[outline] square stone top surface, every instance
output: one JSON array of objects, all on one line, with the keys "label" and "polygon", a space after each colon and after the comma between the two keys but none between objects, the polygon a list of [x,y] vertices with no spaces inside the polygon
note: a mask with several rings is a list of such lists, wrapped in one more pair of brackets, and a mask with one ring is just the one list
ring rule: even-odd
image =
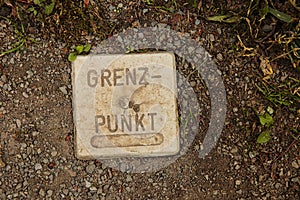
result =
[{"label": "square stone top surface", "polygon": [[73,102],[73,109],[75,132],[75,146],[76,156],[80,159],[102,159],[132,157],[152,157],[173,155],[179,153],[179,136],[177,102],[176,71],[176,66],[174,54],[166,52],[161,53],[102,55],[98,55],[78,56],[73,63],[72,70]]}]

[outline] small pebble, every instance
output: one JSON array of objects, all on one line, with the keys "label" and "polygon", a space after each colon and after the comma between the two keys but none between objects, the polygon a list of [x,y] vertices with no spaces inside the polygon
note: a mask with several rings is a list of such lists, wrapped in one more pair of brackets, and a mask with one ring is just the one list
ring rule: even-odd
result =
[{"label": "small pebble", "polygon": [[52,151],[51,154],[52,157],[55,157],[57,155],[57,151]]},{"label": "small pebble", "polygon": [[85,185],[88,189],[89,188],[93,185],[88,181],[85,181]]},{"label": "small pebble", "polygon": [[256,152],[249,152],[249,156],[251,159],[255,157],[256,157],[257,153],[256,155]]},{"label": "small pebble", "polygon": [[204,176],[206,180],[209,180],[209,177],[210,176],[206,175]]},{"label": "small pebble", "polygon": [[42,169],[42,165],[38,163],[35,164],[35,169],[36,171]]},{"label": "small pebble", "polygon": [[64,94],[67,95],[68,93],[66,87],[67,86],[61,86],[63,87],[59,87],[60,91]]},{"label": "small pebble", "polygon": [[7,78],[6,75],[2,75],[1,78],[1,79],[5,84],[7,82]]},{"label": "small pebble", "polygon": [[196,82],[194,81],[193,81],[189,84],[193,87],[196,86]]},{"label": "small pebble", "polygon": [[209,34],[208,36],[210,41],[213,42],[215,41],[215,38],[213,34]]},{"label": "small pebble", "polygon": [[15,59],[13,57],[10,59],[10,63],[13,64],[15,63]]},{"label": "small pebble", "polygon": [[53,191],[52,190],[48,190],[47,192],[47,196],[51,197],[53,193]]},{"label": "small pebble", "polygon": [[127,192],[130,192],[131,190],[131,188],[129,187],[127,187],[125,188]]},{"label": "small pebble", "polygon": [[300,185],[300,181],[298,177],[294,177],[296,178],[292,178],[291,181],[294,182],[298,182]]},{"label": "small pebble", "polygon": [[126,176],[126,181],[129,182],[131,182],[132,181],[132,177],[129,175]]},{"label": "small pebble", "polygon": [[68,195],[69,192],[68,189],[63,189],[63,194]]},{"label": "small pebble", "polygon": [[299,166],[296,161],[293,161],[292,164],[293,167],[297,169],[299,168]]},{"label": "small pebble", "polygon": [[280,183],[276,183],[275,186],[276,189],[279,189],[282,185]]},{"label": "small pebble", "polygon": [[148,11],[148,9],[143,9],[143,14],[146,14]]},{"label": "small pebble", "polygon": [[224,60],[223,59],[223,57],[221,53],[217,54],[217,59],[220,61]]},{"label": "small pebble", "polygon": [[213,193],[213,195],[218,195],[219,191],[218,190],[214,190]]},{"label": "small pebble", "polygon": [[41,196],[45,196],[45,191],[42,189],[40,189],[39,193]]},{"label": "small pebble", "polygon": [[32,133],[32,137],[33,135],[34,137],[38,135],[40,133],[36,131],[33,131]]},{"label": "small pebble", "polygon": [[22,95],[24,98],[28,98],[30,96],[25,92],[23,92]]},{"label": "small pebble", "polygon": [[0,168],[4,168],[6,165],[2,159],[1,158],[0,156]]},{"label": "small pebble", "polygon": [[265,32],[269,32],[273,29],[272,25],[265,24],[262,28],[263,31]]},{"label": "small pebble", "polygon": [[106,191],[110,188],[110,185],[104,185],[103,190]]},{"label": "small pebble", "polygon": [[86,167],[86,172],[90,174],[94,172],[95,168],[95,165],[93,164],[91,164]]},{"label": "small pebble", "polygon": [[239,190],[235,192],[238,194],[242,194],[242,190]]},{"label": "small pebble", "polygon": [[91,187],[90,188],[91,191],[96,191],[97,189],[97,188],[93,186]]},{"label": "small pebble", "polygon": [[21,126],[21,121],[18,119],[16,119],[16,124],[19,129]]},{"label": "small pebble", "polygon": [[233,154],[238,152],[238,148],[237,147],[233,147],[231,151],[229,151]]},{"label": "small pebble", "polygon": [[27,76],[28,79],[32,77],[34,73],[30,70],[28,70],[27,72],[26,70]]}]

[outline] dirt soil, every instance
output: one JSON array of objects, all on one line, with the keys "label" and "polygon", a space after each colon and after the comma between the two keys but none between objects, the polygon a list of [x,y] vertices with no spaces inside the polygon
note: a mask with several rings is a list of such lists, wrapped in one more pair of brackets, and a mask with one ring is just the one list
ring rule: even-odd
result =
[{"label": "dirt soil", "polygon": [[[258,33],[257,40],[264,38],[266,43],[250,41],[247,22],[230,24],[210,21],[206,17],[231,12],[241,13],[247,11],[249,5],[243,1],[214,1],[210,0],[194,1],[131,1],[125,0],[107,1],[56,1],[53,12],[48,15],[43,13],[46,7],[34,5],[32,1],[2,1],[0,12],[0,139],[0,199],[188,199],[300,199],[300,154],[299,147],[300,113],[299,88],[300,75],[287,56],[270,63],[272,72],[266,74],[261,67],[262,59],[275,57],[283,53],[283,47],[274,45],[268,49],[270,41],[278,36],[262,32]],[[212,55],[222,75],[227,95],[227,113],[224,128],[216,146],[204,159],[197,158],[202,138],[198,136],[186,154],[167,167],[152,173],[126,173],[104,166],[97,160],[83,161],[76,158],[74,152],[74,134],[72,108],[71,63],[67,58],[76,45],[92,44],[92,53],[101,41],[128,28],[152,27],[157,25],[164,26],[179,32],[188,34]],[[278,1],[274,6],[291,15],[299,18],[299,12],[285,1]],[[259,117],[268,112],[275,122],[269,127],[262,125]],[[280,31],[284,24],[274,17],[268,16],[263,23],[276,23],[276,31]],[[257,143],[258,136],[265,131],[270,132],[270,140],[262,144]],[[242,56],[254,52],[245,50],[242,46],[258,49],[252,56]],[[202,112],[201,121],[207,125],[210,117]],[[265,91],[267,85],[272,98],[258,89]],[[20,44],[20,49],[2,54]],[[199,134],[203,134],[206,128],[200,128]],[[195,82],[202,88],[201,79]],[[30,6],[36,10],[37,14],[29,10]],[[238,34],[243,44],[239,41]]]}]

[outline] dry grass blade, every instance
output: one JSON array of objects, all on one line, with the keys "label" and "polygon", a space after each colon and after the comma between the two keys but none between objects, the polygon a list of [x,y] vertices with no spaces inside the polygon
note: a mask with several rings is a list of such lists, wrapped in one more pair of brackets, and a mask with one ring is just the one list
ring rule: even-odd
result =
[{"label": "dry grass blade", "polygon": [[296,0],[289,0],[289,1],[293,6],[293,7],[299,11],[300,13],[300,6],[298,6]]}]

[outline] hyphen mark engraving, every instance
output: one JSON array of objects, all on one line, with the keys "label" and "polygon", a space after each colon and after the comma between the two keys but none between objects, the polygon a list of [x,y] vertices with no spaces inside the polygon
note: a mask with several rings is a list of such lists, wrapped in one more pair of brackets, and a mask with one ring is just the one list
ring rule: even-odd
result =
[{"label": "hyphen mark engraving", "polygon": [[163,77],[160,75],[155,75],[151,76],[151,78],[155,79],[158,78],[156,79]]}]

